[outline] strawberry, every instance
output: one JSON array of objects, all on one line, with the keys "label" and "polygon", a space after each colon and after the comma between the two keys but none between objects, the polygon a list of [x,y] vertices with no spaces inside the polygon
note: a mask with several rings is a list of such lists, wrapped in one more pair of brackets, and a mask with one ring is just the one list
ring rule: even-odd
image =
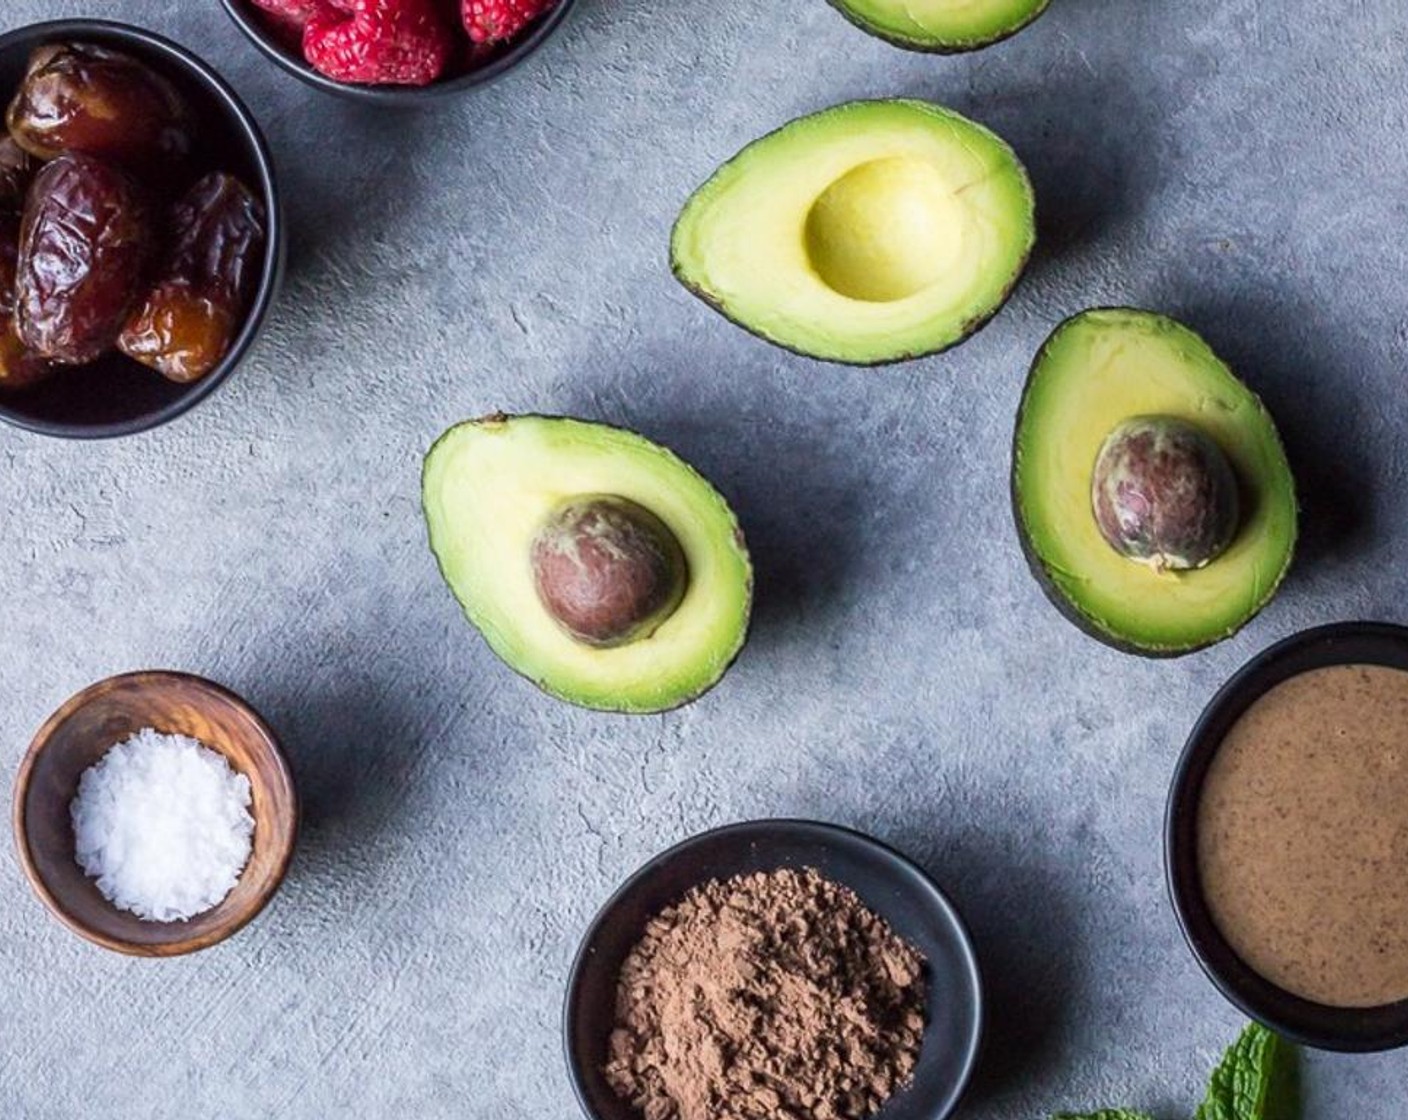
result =
[{"label": "strawberry", "polygon": [[303,51],[308,62],[321,72],[337,81],[372,84],[427,85],[442,74],[453,47],[452,33],[439,16],[434,0],[332,0],[332,5],[324,5],[312,16],[303,33]]},{"label": "strawberry", "polygon": [[462,20],[470,39],[477,44],[502,43],[517,37],[524,29],[550,11],[556,5],[556,0],[462,0]]}]

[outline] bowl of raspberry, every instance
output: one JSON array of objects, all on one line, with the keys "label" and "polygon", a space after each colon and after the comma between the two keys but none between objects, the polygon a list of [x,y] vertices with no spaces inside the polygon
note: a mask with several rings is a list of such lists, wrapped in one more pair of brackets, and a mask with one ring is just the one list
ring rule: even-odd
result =
[{"label": "bowl of raspberry", "polygon": [[414,105],[486,84],[518,65],[546,41],[564,20],[574,0],[220,0],[232,20],[265,56],[289,73],[320,89],[357,100],[384,105]]}]

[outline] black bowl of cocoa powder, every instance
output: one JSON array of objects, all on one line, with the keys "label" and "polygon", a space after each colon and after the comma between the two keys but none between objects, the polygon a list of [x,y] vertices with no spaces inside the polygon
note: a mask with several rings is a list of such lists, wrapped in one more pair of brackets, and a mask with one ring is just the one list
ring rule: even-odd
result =
[{"label": "black bowl of cocoa powder", "polygon": [[915,863],[875,839],[838,826],[809,821],[767,820],[732,825],[696,836],[659,855],[630,877],[597,914],[585,936],[570,975],[564,1014],[565,1055],[579,1103],[590,1120],[640,1120],[648,1113],[688,1120],[733,1120],[739,1116],[833,1116],[843,1120],[942,1120],[954,1112],[976,1067],[984,1022],[982,985],[975,953],[962,919],[938,886]]}]

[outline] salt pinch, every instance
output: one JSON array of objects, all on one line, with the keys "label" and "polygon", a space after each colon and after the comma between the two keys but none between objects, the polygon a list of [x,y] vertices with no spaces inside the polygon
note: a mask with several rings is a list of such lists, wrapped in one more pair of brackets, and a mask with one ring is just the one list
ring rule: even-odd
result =
[{"label": "salt pinch", "polygon": [[78,863],[108,901],[146,921],[184,921],[217,905],[233,890],[252,850],[251,786],[247,777],[233,770],[224,756],[187,736],[163,734],[147,727],[114,746],[81,776],[71,811]]}]

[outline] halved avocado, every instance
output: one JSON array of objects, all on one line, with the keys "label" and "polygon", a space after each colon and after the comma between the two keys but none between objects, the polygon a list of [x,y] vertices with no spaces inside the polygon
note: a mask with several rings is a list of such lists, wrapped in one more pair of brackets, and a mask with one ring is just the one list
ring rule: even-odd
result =
[{"label": "halved avocado", "polygon": [[[1133,309],[1098,309],[1080,313],[1059,326],[1037,355],[1024,391],[1013,440],[1012,497],[1019,534],[1033,572],[1053,603],[1085,632],[1119,649],[1151,656],[1178,656],[1231,637],[1273,597],[1293,559],[1298,515],[1294,481],[1279,435],[1266,408],[1195,333],[1167,317]],[[1230,463],[1239,489],[1239,522],[1229,543],[1203,566],[1177,571],[1132,559],[1111,547],[1096,521],[1092,496],[1094,466],[1110,434],[1136,418],[1165,418],[1191,426],[1212,440]]]},{"label": "halved avocado", "polygon": [[1028,176],[1013,151],[991,131],[947,109],[917,100],[854,101],[792,122],[749,146],[716,172],[687,202],[673,230],[671,252],[673,272],[685,286],[736,324],[774,343],[810,357],[857,365],[874,365],[936,353],[963,341],[994,315],[1014,288],[1035,243],[1035,202]]},{"label": "halved avocado", "polygon": [[831,0],[832,4],[853,23],[870,33],[906,49],[939,53],[956,53],[985,47],[1009,37],[1027,26],[1046,10],[1051,0]]},{"label": "halved avocado", "polygon": [[[727,503],[704,478],[668,450],[630,431],[574,419],[500,414],[455,425],[434,444],[424,463],[422,489],[430,543],[443,575],[471,621],[506,664],[556,697],[590,708],[633,713],[665,711],[695,699],[719,680],[744,644],[751,608],[752,568],[741,531]],[[638,617],[612,618],[623,604],[639,606]]]}]

